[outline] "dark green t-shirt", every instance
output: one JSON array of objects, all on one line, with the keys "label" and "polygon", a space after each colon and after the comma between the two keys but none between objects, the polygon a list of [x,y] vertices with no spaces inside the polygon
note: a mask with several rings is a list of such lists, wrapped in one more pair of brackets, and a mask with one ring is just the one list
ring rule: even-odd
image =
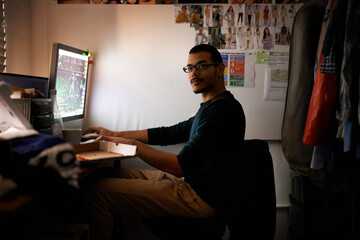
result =
[{"label": "dark green t-shirt", "polygon": [[185,142],[185,146],[179,153],[177,157],[180,165],[185,175],[185,179],[192,187],[202,199],[212,206],[216,208],[220,207],[226,184],[226,166],[232,161],[239,161],[240,150],[244,140],[245,128],[245,116],[241,105],[233,96],[229,91],[227,91],[204,103],[201,103],[200,108],[195,116],[188,120],[169,127],[164,127],[148,129],[149,143],[155,145],[167,145]]}]

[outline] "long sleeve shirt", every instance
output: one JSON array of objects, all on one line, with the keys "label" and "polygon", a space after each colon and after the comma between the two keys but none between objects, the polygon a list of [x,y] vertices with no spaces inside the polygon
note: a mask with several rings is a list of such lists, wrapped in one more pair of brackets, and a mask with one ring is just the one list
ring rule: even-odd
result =
[{"label": "long sleeve shirt", "polygon": [[177,156],[185,176],[185,181],[187,181],[202,199],[215,208],[220,208],[225,191],[226,185],[227,166],[233,161],[238,161],[241,154],[239,150],[243,144],[245,131],[245,118],[242,106],[233,96],[230,92],[227,91],[206,102],[201,104],[200,108],[195,116],[187,120],[172,126],[148,129],[149,143],[156,145],[167,145],[185,142],[187,143]]}]

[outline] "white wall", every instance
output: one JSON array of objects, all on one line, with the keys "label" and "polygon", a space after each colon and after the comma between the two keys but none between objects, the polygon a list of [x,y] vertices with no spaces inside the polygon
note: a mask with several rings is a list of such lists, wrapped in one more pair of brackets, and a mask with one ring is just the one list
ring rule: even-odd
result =
[{"label": "white wall", "polygon": [[7,25],[6,30],[7,49],[6,53],[7,57],[7,72],[17,73],[22,74],[31,74],[30,51],[31,47],[30,32],[30,18],[31,12],[29,11],[30,7],[30,1],[11,1],[7,0],[6,3],[6,15],[5,17]]},{"label": "white wall", "polygon": [[[140,129],[163,125],[169,125],[188,118],[195,114],[201,101],[201,97],[193,93],[187,79],[187,75],[182,72],[182,68],[187,62],[188,51],[194,44],[194,30],[187,25],[173,24],[173,5],[154,6],[108,5],[58,5],[54,0],[6,0],[7,13],[8,37],[7,56],[8,72],[48,77],[49,73],[49,65],[52,43],[58,42],[85,50],[91,50],[94,54],[94,63],[91,67],[90,84],[86,125],[99,125],[115,130]],[[290,188],[289,169],[282,153],[280,141],[269,141],[271,152],[273,156],[278,205],[287,205]],[[149,167],[139,160],[123,162],[126,166],[143,167]],[[173,152],[178,152],[182,145],[161,148]],[[246,124],[251,126],[251,121]]]},{"label": "white wall", "polygon": [[[89,124],[98,124],[113,129],[135,129],[167,124],[182,120],[184,112],[195,113],[198,105],[194,106],[193,102],[199,102],[200,97],[195,95],[190,91],[186,76],[182,71],[182,66],[187,62],[187,52],[182,51],[184,45],[188,50],[192,45],[193,39],[174,38],[173,36],[187,35],[193,30],[182,25],[173,26],[172,20],[172,8],[168,6],[125,6],[91,5],[86,7],[79,5],[56,5],[49,5],[48,19],[49,29],[49,43],[56,41],[83,49],[88,49],[94,53],[94,64],[91,68],[92,72],[88,114]],[[177,109],[170,113],[169,109]],[[110,112],[112,117],[103,117],[109,115]]]}]

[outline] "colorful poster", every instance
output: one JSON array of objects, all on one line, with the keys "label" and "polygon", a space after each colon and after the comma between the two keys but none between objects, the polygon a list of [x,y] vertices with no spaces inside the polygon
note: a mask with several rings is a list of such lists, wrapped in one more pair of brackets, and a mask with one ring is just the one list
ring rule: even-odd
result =
[{"label": "colorful poster", "polygon": [[227,54],[221,54],[223,62],[224,66],[225,64],[224,74],[224,78],[225,86],[228,86],[228,77],[229,67],[228,69],[229,63],[229,55]]},{"label": "colorful poster", "polygon": [[225,65],[224,78],[226,86],[235,87],[254,87],[255,85],[254,79],[255,77],[254,71],[255,67],[255,53],[223,53],[222,55],[223,61]]},{"label": "colorful poster", "polygon": [[245,54],[241,53],[239,54],[231,54],[230,57],[229,76],[229,86],[244,86],[245,66]]}]

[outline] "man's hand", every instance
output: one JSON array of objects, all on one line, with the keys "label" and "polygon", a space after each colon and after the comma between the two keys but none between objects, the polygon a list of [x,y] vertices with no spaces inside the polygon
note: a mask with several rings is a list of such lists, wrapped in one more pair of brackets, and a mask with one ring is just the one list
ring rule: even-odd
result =
[{"label": "man's hand", "polygon": [[[118,131],[118,132],[107,129],[102,127],[96,126],[91,126],[83,132],[83,138],[85,134],[89,138],[98,138],[96,137],[101,136],[114,137],[115,139],[110,140],[121,143],[120,142],[124,143],[129,141],[132,142],[127,144],[131,144],[134,145],[138,144],[134,141],[136,140],[139,141],[143,143],[148,143],[148,138],[147,129],[142,130],[128,131]],[[118,138],[120,139],[115,140]],[[95,135],[93,134],[96,133]]]},{"label": "man's hand", "polygon": [[[92,126],[88,128],[83,132],[83,135],[94,133],[95,133],[101,136],[111,136],[115,133],[114,132],[105,128],[97,126]],[[96,138],[96,136],[92,136],[89,138]]]}]

